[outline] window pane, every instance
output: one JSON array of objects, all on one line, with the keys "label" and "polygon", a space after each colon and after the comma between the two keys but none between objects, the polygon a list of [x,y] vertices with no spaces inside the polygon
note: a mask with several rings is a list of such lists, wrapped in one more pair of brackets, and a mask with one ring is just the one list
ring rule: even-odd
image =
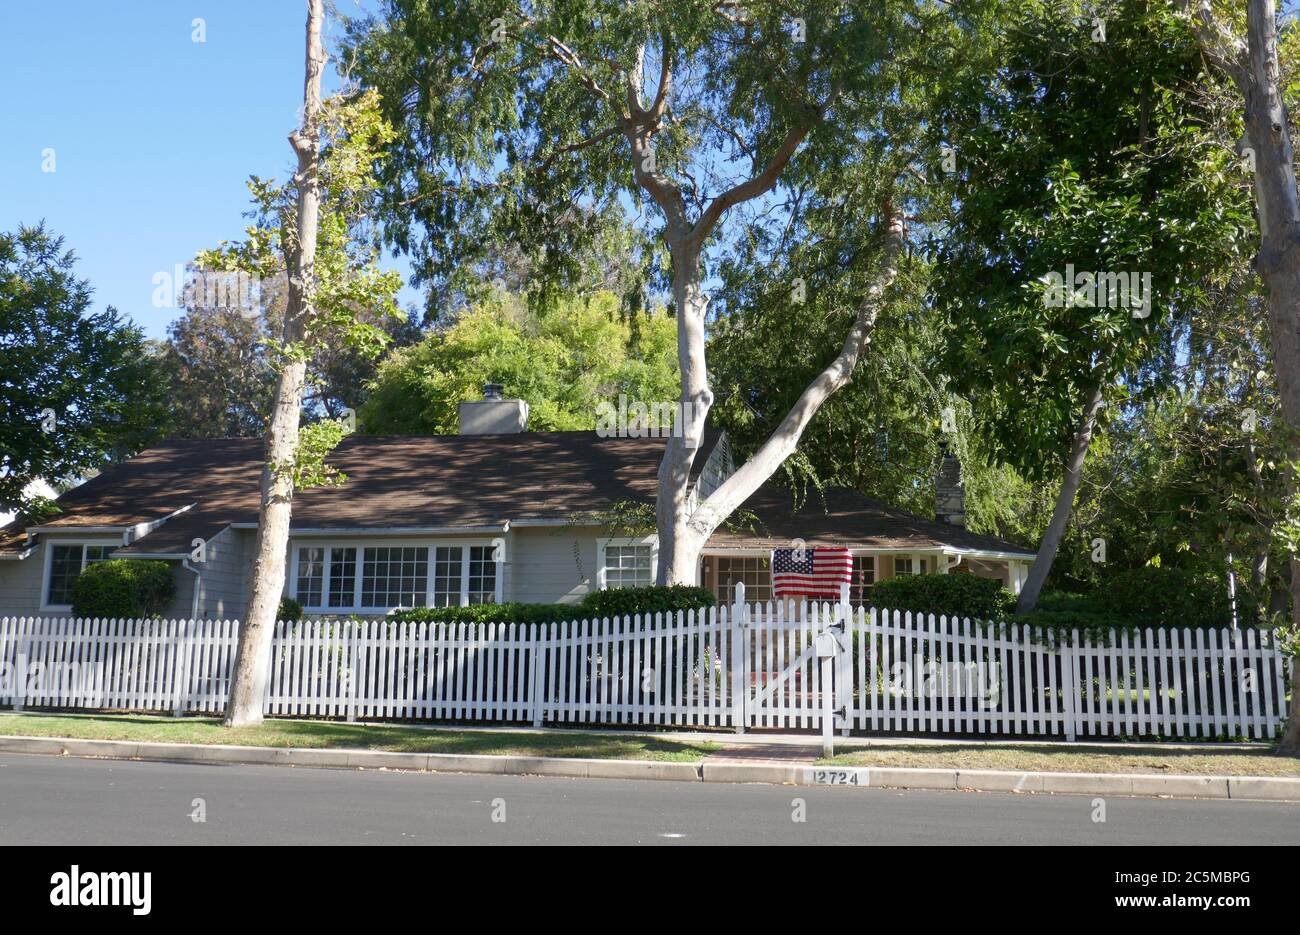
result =
[{"label": "window pane", "polygon": [[328,605],[333,608],[349,608],[354,606],[355,600],[356,548],[330,548],[329,589]]},{"label": "window pane", "polygon": [[324,547],[303,547],[298,549],[298,567],[296,587],[296,600],[305,607],[320,607],[322,598],[323,569],[324,561]]},{"label": "window pane", "polygon": [[384,608],[425,606],[427,593],[428,549],[423,547],[376,547],[363,549],[362,606],[369,608]]},{"label": "window pane", "polygon": [[85,546],[85,565],[93,564],[97,562],[109,560],[110,554],[118,547],[114,545],[106,545],[102,546]]},{"label": "window pane", "polygon": [[735,600],[735,584],[742,581],[745,586],[745,602],[766,602],[772,599],[770,564],[770,558],[755,556],[747,557],[717,557],[717,575],[715,581],[715,594],[719,602],[728,604]]},{"label": "window pane", "polygon": [[493,557],[495,549],[491,546],[470,546],[469,554],[468,604],[492,603],[496,602],[496,580],[497,564]]},{"label": "window pane", "polygon": [[462,547],[458,546],[451,547],[444,546],[435,548],[435,557],[433,595],[433,607],[460,606],[462,567]]},{"label": "window pane", "polygon": [[51,550],[49,585],[47,595],[47,605],[70,605],[72,601],[72,591],[73,583],[82,570],[83,545],[54,545]]},{"label": "window pane", "polygon": [[856,604],[868,603],[870,591],[875,579],[875,570],[874,557],[868,556],[854,556],[852,579],[850,591],[850,602]]},{"label": "window pane", "polygon": [[653,583],[652,567],[653,557],[652,546],[648,545],[605,546],[606,588],[615,588],[648,586]]}]

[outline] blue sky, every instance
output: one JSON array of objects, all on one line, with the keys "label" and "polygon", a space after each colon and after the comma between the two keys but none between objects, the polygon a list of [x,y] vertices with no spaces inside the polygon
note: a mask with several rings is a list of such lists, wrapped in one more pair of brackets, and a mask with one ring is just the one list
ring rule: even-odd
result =
[{"label": "blue sky", "polygon": [[[162,337],[178,310],[153,307],[153,277],[191,259],[198,250],[241,235],[249,202],[244,180],[251,174],[285,178],[293,160],[286,136],[297,123],[302,92],[305,4],[291,0],[231,0],[190,4],[145,0],[118,4],[92,0],[47,0],[41,3],[6,3],[0,39],[0,74],[8,91],[0,143],[0,231],[43,220],[78,254],[77,274],[91,282],[96,310],[111,304],[140,324],[150,337]],[[206,20],[206,42],[192,41],[196,16]],[[46,149],[54,149],[54,172],[42,172]],[[326,74],[326,92],[338,83],[332,72]],[[350,13],[355,7],[350,0],[340,0],[339,7]],[[339,27],[327,22],[327,44]],[[417,293],[407,288],[402,303],[414,300]]]}]

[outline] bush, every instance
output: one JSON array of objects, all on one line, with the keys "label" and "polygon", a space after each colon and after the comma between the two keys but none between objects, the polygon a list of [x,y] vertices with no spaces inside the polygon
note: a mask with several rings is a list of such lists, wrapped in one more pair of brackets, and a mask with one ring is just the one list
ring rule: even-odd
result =
[{"label": "bush", "polygon": [[712,593],[703,587],[671,586],[603,590],[590,592],[580,604],[511,603],[412,609],[399,611],[390,615],[389,620],[443,623],[471,623],[542,624],[575,620],[672,611],[713,606],[715,601]]},{"label": "bush", "polygon": [[499,604],[481,604],[465,606],[425,607],[398,611],[390,615],[388,619],[401,622],[464,623],[482,624],[487,623],[523,624],[558,622],[577,619],[586,615],[579,604],[512,603]]},{"label": "bush", "polygon": [[116,559],[89,564],[80,574],[73,584],[73,614],[78,617],[130,619],[157,617],[165,610],[175,596],[176,584],[172,569],[166,562]]},{"label": "bush", "polygon": [[277,611],[276,620],[296,623],[302,620],[304,614],[304,610],[301,604],[293,598],[287,597],[283,597],[280,602]]},{"label": "bush", "polygon": [[[1093,598],[1100,610],[1144,626],[1162,627],[1217,628],[1231,625],[1231,610],[1226,581],[1222,576],[1172,567],[1145,566],[1116,572],[1104,578],[1104,586]],[[1248,589],[1237,588],[1238,620],[1249,627],[1255,622],[1257,609]]]},{"label": "bush", "polygon": [[999,619],[1014,611],[1016,599],[997,579],[979,577],[968,574],[924,574],[890,578],[873,585],[871,597],[871,605],[897,610],[930,613],[984,620]]},{"label": "bush", "polygon": [[585,614],[595,617],[605,617],[706,608],[714,606],[716,601],[712,592],[706,588],[681,585],[663,587],[654,586],[634,588],[609,589],[590,592],[583,600],[582,604]]}]

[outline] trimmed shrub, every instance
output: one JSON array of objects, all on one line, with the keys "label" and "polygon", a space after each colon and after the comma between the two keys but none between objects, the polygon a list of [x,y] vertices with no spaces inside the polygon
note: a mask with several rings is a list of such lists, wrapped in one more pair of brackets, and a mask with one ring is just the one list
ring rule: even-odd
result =
[{"label": "trimmed shrub", "polygon": [[585,614],[595,617],[605,617],[706,608],[714,606],[716,601],[712,592],[706,588],[682,585],[663,587],[652,586],[646,587],[609,589],[590,592],[583,600],[582,604]]},{"label": "trimmed shrub", "polygon": [[1016,597],[996,579],[979,577],[971,574],[924,574],[891,578],[873,585],[870,602],[874,606],[896,610],[939,614],[985,620],[1002,618],[1015,609]]},{"label": "trimmed shrub", "polygon": [[304,614],[304,610],[301,604],[295,599],[288,597],[282,597],[277,610],[276,620],[296,623],[302,620]]},{"label": "trimmed shrub", "polygon": [[77,617],[132,619],[158,617],[175,597],[176,585],[172,570],[166,562],[117,559],[93,563],[87,566],[74,582],[72,612]]},{"label": "trimmed shrub", "polygon": [[[1143,626],[1160,627],[1216,628],[1231,626],[1231,609],[1226,580],[1220,575],[1193,572],[1175,567],[1146,566],[1114,572],[1105,579],[1105,585],[1094,598],[1098,608],[1115,616],[1126,618]],[[1238,620],[1248,626],[1255,622],[1257,610],[1253,598],[1246,588],[1238,588]]]},{"label": "trimmed shrub", "polygon": [[671,611],[714,606],[715,601],[712,593],[703,587],[671,586],[603,590],[589,593],[580,604],[509,603],[410,609],[395,612],[389,616],[389,620],[402,621],[448,623],[474,623],[539,624],[597,618]]},{"label": "trimmed shrub", "polygon": [[401,622],[461,623],[483,624],[488,623],[523,624],[547,623],[578,619],[587,615],[580,604],[550,604],[513,602],[501,604],[481,604],[465,606],[433,607],[416,608],[398,611],[389,615],[388,619]]}]

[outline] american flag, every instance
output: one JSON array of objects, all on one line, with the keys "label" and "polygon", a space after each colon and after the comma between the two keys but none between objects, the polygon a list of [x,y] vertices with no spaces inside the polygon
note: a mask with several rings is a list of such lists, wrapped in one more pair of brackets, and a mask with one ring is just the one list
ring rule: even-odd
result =
[{"label": "american flag", "polygon": [[806,548],[801,550],[803,560],[797,560],[793,549],[773,549],[771,562],[773,590],[776,597],[806,597],[839,598],[841,585],[851,583],[853,564],[852,556],[848,548]]}]

